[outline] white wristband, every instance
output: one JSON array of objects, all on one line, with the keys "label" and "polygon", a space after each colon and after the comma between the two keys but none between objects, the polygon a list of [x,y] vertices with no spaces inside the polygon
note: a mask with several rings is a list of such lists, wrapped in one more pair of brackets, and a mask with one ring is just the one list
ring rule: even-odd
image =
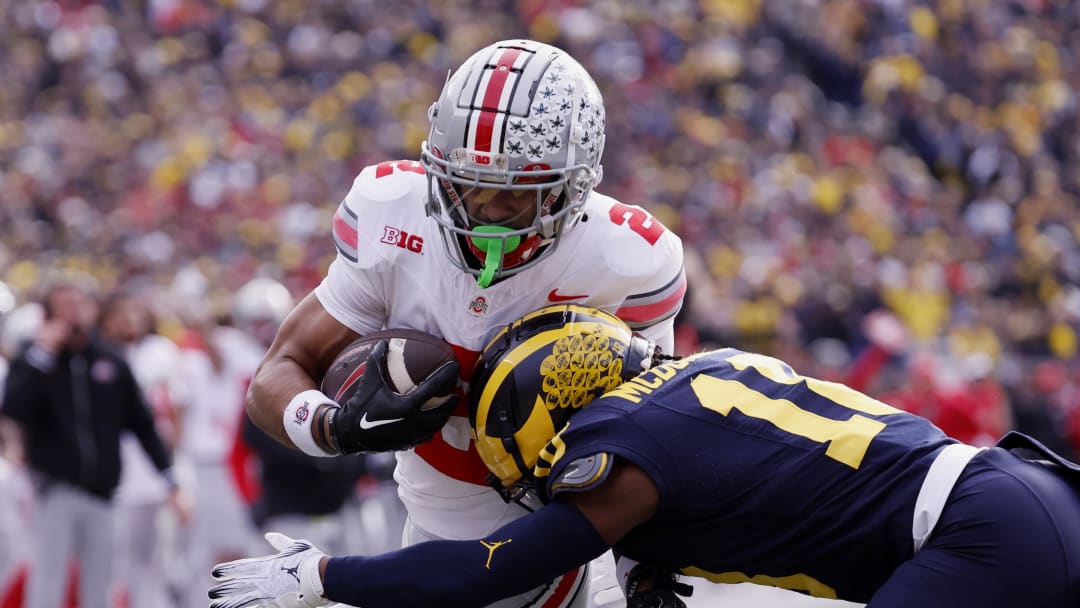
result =
[{"label": "white wristband", "polygon": [[306,454],[317,457],[330,457],[338,455],[327,451],[316,443],[312,435],[312,422],[316,409],[323,404],[339,407],[336,402],[318,390],[310,389],[295,395],[284,410],[283,423],[287,435],[297,448]]}]

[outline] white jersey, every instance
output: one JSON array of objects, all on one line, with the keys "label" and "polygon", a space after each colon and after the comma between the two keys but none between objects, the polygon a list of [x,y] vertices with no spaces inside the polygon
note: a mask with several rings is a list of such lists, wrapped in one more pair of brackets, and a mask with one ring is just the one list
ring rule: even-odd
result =
[{"label": "white jersey", "polygon": [[215,463],[224,464],[235,443],[248,386],[265,351],[254,339],[231,327],[215,327],[210,336],[221,357],[221,368],[216,370],[209,355],[202,349],[183,349],[182,354],[183,369],[188,386],[183,405],[183,418],[178,457],[188,463],[210,464]]},{"label": "white jersey", "polygon": [[[530,268],[486,288],[451,264],[437,226],[424,212],[427,181],[418,163],[402,160],[365,168],[357,178],[334,218],[334,233],[339,255],[314,293],[331,316],[361,335],[386,328],[413,328],[440,336],[454,347],[461,364],[463,387],[486,341],[497,329],[540,307],[562,302],[593,306],[616,314],[669,353],[673,344],[673,318],[680,308],[686,287],[681,240],[644,210],[594,192],[585,205],[586,216],[573,231],[561,236],[556,251]],[[413,523],[439,537],[453,539],[478,538],[495,529],[513,511],[486,483],[488,471],[472,446],[465,397],[445,426],[431,441],[399,454],[395,480]]]},{"label": "white jersey", "polygon": [[[167,430],[163,421],[169,421],[171,410],[181,399],[184,381],[181,364],[181,351],[174,341],[162,336],[151,333],[127,349],[127,360],[153,414],[160,434]],[[130,433],[125,433],[121,440],[122,465],[120,481],[114,496],[118,503],[129,504],[163,502],[169,494],[167,482],[150,460],[136,438]]]}]

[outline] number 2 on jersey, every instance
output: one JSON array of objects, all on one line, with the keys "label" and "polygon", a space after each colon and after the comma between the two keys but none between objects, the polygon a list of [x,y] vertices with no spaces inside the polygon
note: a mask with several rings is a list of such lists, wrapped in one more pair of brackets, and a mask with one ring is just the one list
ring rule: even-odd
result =
[{"label": "number 2 on jersey", "polygon": [[[735,408],[747,416],[768,421],[783,431],[821,443],[827,443],[826,456],[857,470],[872,440],[886,427],[885,423],[856,413],[846,420],[835,420],[803,409],[790,400],[772,398],[737,381],[700,375],[692,380],[691,385],[702,406],[726,416]],[[843,385],[800,376],[780,361],[763,355],[740,353],[727,360],[732,366],[740,370],[751,367],[770,380],[783,384],[796,384],[804,381],[808,389],[843,407],[871,415],[895,414],[901,411]]]},{"label": "number 2 on jersey", "polygon": [[617,225],[627,224],[631,230],[641,236],[651,245],[655,245],[665,231],[665,227],[649,214],[640,208],[630,206],[620,203],[614,203],[609,212],[609,217]]},{"label": "number 2 on jersey", "polygon": [[422,174],[426,173],[419,161],[403,160],[398,161],[386,161],[379,163],[376,167],[375,177],[379,178],[387,176],[397,172],[408,172]]}]

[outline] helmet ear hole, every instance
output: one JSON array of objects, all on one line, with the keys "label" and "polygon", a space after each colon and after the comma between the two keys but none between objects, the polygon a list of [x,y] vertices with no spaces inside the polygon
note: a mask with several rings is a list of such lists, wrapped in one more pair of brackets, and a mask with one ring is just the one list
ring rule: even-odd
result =
[{"label": "helmet ear hole", "polygon": [[513,436],[511,436],[503,439],[504,448],[511,456],[521,476],[524,477],[531,474],[531,467],[525,461]]},{"label": "helmet ear hole", "polygon": [[[504,442],[513,442],[513,436],[518,427],[515,421],[517,410],[519,406],[517,393],[514,378],[510,376],[505,387],[501,387],[500,392],[505,393],[499,397],[509,403],[509,407],[494,409],[487,420],[486,431],[488,435],[494,438],[501,438]],[[508,453],[514,453],[508,449]]]}]

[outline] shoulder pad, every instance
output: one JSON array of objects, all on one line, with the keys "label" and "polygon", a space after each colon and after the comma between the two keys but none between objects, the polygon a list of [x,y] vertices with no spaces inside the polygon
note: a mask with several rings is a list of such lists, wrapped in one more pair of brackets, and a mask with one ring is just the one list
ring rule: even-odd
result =
[{"label": "shoulder pad", "polygon": [[675,269],[669,269],[671,273],[670,278],[666,282],[650,291],[628,295],[615,314],[636,331],[640,331],[676,316],[681,309],[687,289],[687,280],[684,267],[680,266]]},{"label": "shoulder pad", "polygon": [[586,242],[596,244],[595,255],[601,256],[610,287],[617,287],[617,291],[607,294],[622,300],[615,314],[624,320],[636,331],[655,325],[676,315],[681,308],[687,285],[681,239],[641,207],[622,203],[610,197],[595,194],[590,197],[588,211],[591,217],[587,227],[593,234]]},{"label": "shoulder pad", "polygon": [[596,244],[610,271],[627,276],[639,276],[656,274],[666,267],[683,265],[682,240],[645,209],[637,205],[624,203],[603,194],[593,193],[586,204],[586,211],[589,217],[588,229],[596,238],[589,240]]},{"label": "shoulder pad", "polygon": [[425,171],[418,161],[410,160],[387,161],[365,167],[354,180],[350,195],[357,192],[364,201],[355,201],[358,204],[396,201],[407,195],[419,185],[422,193],[426,185]]},{"label": "shoulder pad", "polygon": [[372,237],[375,241],[394,242],[387,240],[400,237],[403,232],[413,236],[426,229],[426,216],[423,209],[426,185],[422,167],[414,161],[390,161],[367,167],[356,177],[350,190],[338,208],[333,219],[333,238],[339,254],[353,264],[370,264],[373,260],[361,260],[359,243],[366,242]]},{"label": "shoulder pad", "polygon": [[567,464],[560,473],[549,481],[549,495],[553,497],[561,492],[581,492],[597,487],[605,481],[611,470],[614,463],[614,458],[612,454],[605,452],[594,454],[576,459]]}]

